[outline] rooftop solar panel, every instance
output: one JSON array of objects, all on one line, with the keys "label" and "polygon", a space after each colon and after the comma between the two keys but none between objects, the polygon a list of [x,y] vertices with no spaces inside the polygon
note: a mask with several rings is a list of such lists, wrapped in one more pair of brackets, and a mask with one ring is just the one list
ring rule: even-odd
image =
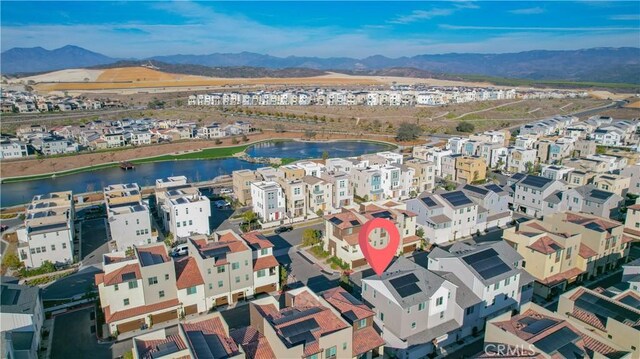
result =
[{"label": "rooftop solar panel", "polygon": [[421,291],[419,287],[415,284],[410,284],[396,289],[399,295],[403,298],[413,295],[420,292]]},{"label": "rooftop solar panel", "polygon": [[619,300],[621,302],[632,307],[637,308],[635,309],[640,309],[640,300],[636,299],[635,297],[631,295],[628,295]]},{"label": "rooftop solar panel", "polygon": [[461,191],[453,191],[455,192],[443,193],[441,196],[455,207],[474,203]]},{"label": "rooftop solar panel", "polygon": [[127,273],[122,274],[122,280],[124,281],[135,280],[136,278],[136,277],[135,273],[131,272]]},{"label": "rooftop solar panel", "polygon": [[382,212],[378,212],[371,214],[372,217],[377,218],[383,218],[387,219],[392,218],[391,213],[388,211],[380,211]]},{"label": "rooftop solar panel", "polygon": [[501,187],[495,184],[489,184],[484,187],[494,192],[498,193],[504,191]]},{"label": "rooftop solar panel", "polygon": [[461,258],[469,265],[483,278],[487,280],[507,272],[512,269],[500,259],[496,251],[490,248]]},{"label": "rooftop solar panel", "polygon": [[605,200],[612,196],[613,194],[614,193],[599,190],[595,189],[593,189],[590,194],[591,197],[598,199]]},{"label": "rooftop solar panel", "polygon": [[360,222],[357,220],[353,220],[349,222],[351,223],[350,224],[354,226],[360,225]]},{"label": "rooftop solar panel", "polygon": [[585,227],[586,228],[599,232],[603,232],[605,231],[599,224],[594,222],[589,222],[591,223],[586,224]]},{"label": "rooftop solar panel", "polygon": [[537,176],[531,175],[527,175],[520,183],[520,184],[537,188],[541,188],[548,184],[548,183],[552,182],[552,180],[548,178]]},{"label": "rooftop solar panel", "polygon": [[310,332],[319,329],[320,327],[316,320],[313,318],[309,318],[298,322],[294,323],[281,328],[279,329],[284,337],[288,338],[293,337],[306,332]]},{"label": "rooftop solar panel", "polygon": [[528,324],[528,325],[522,330],[526,332],[534,335],[539,333],[551,327],[557,323],[558,322],[550,319],[544,318],[543,319],[537,320],[534,321]]},{"label": "rooftop solar panel", "polygon": [[282,317],[274,319],[273,322],[276,325],[278,325],[291,321],[307,316],[318,313],[321,309],[317,307],[312,307],[305,310],[298,310],[285,313]]},{"label": "rooftop solar panel", "polygon": [[389,280],[390,284],[395,288],[399,295],[403,298],[420,292],[420,288],[414,283],[418,283],[418,278],[412,273]]},{"label": "rooftop solar panel", "polygon": [[533,343],[536,347],[548,354],[552,354],[569,343],[571,343],[581,337],[567,327],[564,327],[552,333]]},{"label": "rooftop solar panel", "polygon": [[344,222],[340,219],[336,217],[332,217],[329,221],[335,225],[339,225]]},{"label": "rooftop solar panel", "polygon": [[479,187],[468,185],[466,185],[462,188],[465,190],[476,193],[480,195],[484,195],[488,194],[489,191],[486,189]]},{"label": "rooftop solar panel", "polygon": [[430,197],[425,197],[421,199],[428,207],[433,207],[437,205],[435,201]]},{"label": "rooftop solar panel", "polygon": [[631,324],[637,323],[640,318],[640,314],[611,301],[597,296],[587,292],[584,292],[575,302],[576,306],[591,313],[604,320],[607,318],[611,318],[622,323]]}]

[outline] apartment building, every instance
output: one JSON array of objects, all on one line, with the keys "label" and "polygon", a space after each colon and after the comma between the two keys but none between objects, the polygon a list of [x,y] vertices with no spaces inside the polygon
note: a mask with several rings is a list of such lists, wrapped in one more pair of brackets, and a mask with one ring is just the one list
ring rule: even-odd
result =
[{"label": "apartment building", "polygon": [[55,192],[44,195],[38,195],[33,198],[30,204],[26,207],[24,225],[17,230],[19,257],[26,267],[32,268],[39,267],[46,261],[53,263],[74,263],[75,213],[74,199],[71,191]]},{"label": "apartment building", "polygon": [[506,167],[508,160],[508,148],[501,144],[497,143],[481,143],[479,149],[479,156],[484,159],[485,162],[489,168],[502,170],[506,169]]},{"label": "apartment building", "polygon": [[168,256],[165,244],[156,244],[132,248],[134,253],[126,252],[116,252],[103,255],[103,273],[95,274],[95,283],[98,288],[101,307],[104,312],[106,322],[110,334],[114,336],[178,318],[178,311],[180,307],[176,285],[176,275],[173,260]]},{"label": "apartment building", "polygon": [[593,182],[596,188],[607,192],[611,192],[616,194],[622,197],[625,197],[630,187],[631,182],[631,178],[623,175],[611,174],[599,174],[594,177]]},{"label": "apartment building", "polygon": [[[554,200],[553,197],[565,189],[566,183],[560,180],[555,180],[544,177],[532,175],[526,175],[513,184],[509,189],[513,191],[513,197],[511,197],[511,201],[514,212],[520,212],[533,217],[541,217],[550,213],[554,213],[558,210],[549,204],[550,201],[553,205]],[[515,177],[520,179],[520,176]]]},{"label": "apartment building", "polygon": [[523,267],[536,279],[534,290],[536,294],[545,297],[551,297],[564,291],[569,284],[582,281],[599,275],[623,262],[628,255],[627,242],[622,236],[623,228],[621,224],[610,220],[595,216],[567,212],[544,216],[544,220],[532,220],[522,223],[516,228],[510,228],[504,231],[503,237],[524,259]]},{"label": "apartment building", "polygon": [[199,189],[187,183],[186,176],[177,176],[156,180],[155,194],[158,207],[165,231],[172,233],[176,237],[187,237],[193,234],[210,234],[209,218],[211,214],[210,200],[205,196],[201,195]]},{"label": "apartment building", "polygon": [[451,150],[445,150],[437,147],[423,146],[414,146],[413,149],[412,155],[414,158],[421,159],[426,161],[433,162],[435,166],[434,171],[435,176],[443,177],[441,173],[442,163],[442,158],[453,154]]},{"label": "apartment building", "polygon": [[[351,269],[365,265],[366,261],[358,243],[358,236],[363,224],[374,218],[382,218],[390,220],[396,225],[400,238],[397,254],[412,252],[420,246],[421,238],[415,234],[416,226],[416,215],[407,209],[400,203],[390,202],[386,203],[366,203],[345,207],[338,213],[325,216],[325,230],[323,240],[324,249],[348,264]],[[381,229],[374,229],[369,236],[370,242],[374,248],[384,248],[388,243],[388,233]]]},{"label": "apartment building", "polygon": [[5,139],[3,138],[0,142],[0,159],[13,159],[27,157],[28,155],[28,151],[27,144],[23,142],[15,140]]},{"label": "apartment building", "polygon": [[375,312],[341,287],[337,287],[329,290],[322,294],[322,298],[328,302],[334,309],[338,311],[343,319],[349,323],[353,329],[352,338],[352,352],[351,357],[356,358],[369,359],[382,356],[384,351],[384,341],[374,326],[374,322]]},{"label": "apartment building", "polygon": [[307,184],[298,178],[294,179],[285,179],[284,177],[276,178],[277,182],[282,188],[285,204],[285,211],[286,217],[292,219],[293,221],[306,219],[311,213],[309,211],[307,189]]},{"label": "apartment building", "polygon": [[570,172],[574,171],[574,168],[567,167],[559,165],[542,165],[541,176],[554,180],[563,180],[567,181],[569,177]]},{"label": "apartment building", "polygon": [[627,207],[627,212],[625,220],[624,233],[626,235],[633,239],[640,240],[640,202],[636,201],[636,204]]},{"label": "apartment building", "polygon": [[142,201],[140,187],[134,183],[127,184],[116,184],[107,186],[103,190],[103,194],[105,202],[110,241],[116,245],[112,246],[119,251],[123,251],[133,247],[133,245],[138,245],[149,244],[155,241],[157,236],[153,233],[151,222],[151,217],[148,205]]},{"label": "apartment building", "polygon": [[343,172],[350,176],[351,169],[355,167],[359,167],[361,163],[359,160],[350,158],[330,158],[325,161],[326,169],[329,172]]},{"label": "apartment building", "polygon": [[455,154],[446,156],[441,159],[440,175],[443,179],[452,181],[456,181],[456,159],[463,156],[460,154]]},{"label": "apartment building", "polygon": [[21,285],[7,281],[3,276],[3,281],[0,287],[0,338],[2,342],[2,346],[1,353],[3,358],[37,358],[40,351],[40,346],[42,335],[42,329],[45,318],[41,294],[41,288],[37,286],[33,287],[25,285]]},{"label": "apartment building", "polygon": [[462,191],[453,191],[450,192],[434,194],[424,193],[416,198],[407,201],[407,209],[417,216],[417,224],[425,231],[425,239],[432,243],[440,244],[462,238],[486,229],[486,216],[484,220],[478,215],[479,206]]},{"label": "apartment building", "polygon": [[621,169],[619,172],[621,176],[627,177],[630,179],[629,190],[628,192],[634,194],[640,194],[640,164],[635,164],[633,165],[629,165]]},{"label": "apartment building", "polygon": [[462,183],[472,183],[481,182],[486,179],[486,170],[487,166],[483,158],[466,156],[464,156],[455,158],[455,166],[456,172],[455,181]]},{"label": "apartment building", "polygon": [[206,308],[230,304],[254,295],[254,285],[253,252],[245,240],[231,230],[215,232],[211,238],[200,234],[187,239],[189,255],[195,259],[198,269],[204,280],[205,285],[204,292],[204,297]]},{"label": "apartment building", "polygon": [[325,171],[326,167],[322,164],[317,162],[311,161],[298,161],[296,164],[297,167],[301,168],[305,171],[305,175],[307,176],[320,177],[321,173]]},{"label": "apartment building", "polygon": [[581,157],[585,157],[596,154],[597,146],[596,142],[591,140],[582,139],[575,141],[574,146],[573,157],[579,158]]},{"label": "apartment building", "polygon": [[612,347],[618,347],[631,354],[630,358],[637,358],[640,354],[640,310],[635,303],[639,300],[637,293],[629,291],[610,297],[602,293],[583,287],[579,287],[560,295],[557,312],[564,314],[573,325],[578,326],[599,338],[606,338],[608,342],[613,343]]},{"label": "apartment building", "polygon": [[566,190],[562,194],[562,208],[569,211],[582,212],[608,218],[618,217],[620,203],[624,202],[622,197],[614,193],[605,191],[598,189],[592,184],[581,186]]},{"label": "apartment building", "polygon": [[534,166],[536,162],[537,150],[535,149],[525,149],[514,147],[508,147],[507,168],[507,172],[514,173],[524,173],[528,172],[529,168]]},{"label": "apartment building", "polygon": [[321,173],[321,178],[326,182],[330,183],[330,187],[332,191],[331,197],[332,199],[332,206],[335,211],[345,206],[347,206],[353,203],[353,195],[351,192],[351,187],[348,174],[344,172],[336,172],[329,171]]},{"label": "apartment building", "polygon": [[592,179],[595,177],[596,173],[587,171],[572,170],[574,171],[569,172],[567,176],[567,186],[572,187],[577,187],[586,185],[592,183]]},{"label": "apartment building", "polygon": [[332,182],[326,181],[319,177],[309,176],[305,176],[301,179],[305,186],[305,192],[307,195],[307,204],[309,213],[314,213],[322,216],[325,213],[331,213],[334,211],[333,204],[333,196],[334,190]]},{"label": "apartment building", "polygon": [[458,301],[458,291],[463,291],[467,288],[461,288],[449,281],[403,257],[398,257],[381,276],[374,275],[362,279],[362,298],[375,312],[375,322],[382,330],[382,337],[385,342],[385,352],[389,357],[410,358],[423,358],[434,353],[440,354],[441,348],[471,333],[470,327],[467,334],[462,330],[464,314],[469,307]]},{"label": "apartment building", "polygon": [[531,301],[533,294],[533,284],[534,278],[522,267],[523,257],[504,241],[481,243],[473,245],[461,242],[456,243],[446,250],[438,247],[431,251],[428,256],[428,264],[427,268],[431,271],[446,272],[455,277],[469,289],[480,301],[480,305],[475,308],[475,317],[469,317],[469,326],[475,326],[480,330],[484,325],[484,321],[506,312],[519,309],[520,305]]},{"label": "apartment building", "polygon": [[248,245],[252,251],[252,258],[254,294],[274,292],[280,290],[279,275],[279,267],[280,265],[273,254],[273,245],[264,235],[259,232],[251,232],[242,235],[241,237]]},{"label": "apartment building", "polygon": [[227,323],[219,312],[215,312],[202,317],[189,319],[179,324],[177,334],[169,334],[165,328],[137,336],[133,338],[132,354],[134,359],[145,359],[149,358],[158,359],[191,358],[208,358],[243,359],[247,357],[245,353],[230,336]]},{"label": "apartment building", "polygon": [[598,159],[582,158],[571,158],[563,160],[562,164],[565,166],[574,168],[578,171],[586,172],[603,173],[611,171],[610,164],[604,161]]},{"label": "apartment building", "polygon": [[509,193],[499,186],[494,184],[489,184],[482,186],[465,185],[458,188],[465,193],[468,198],[478,205],[477,209],[478,213],[477,223],[483,224],[487,229],[504,226],[511,222],[512,218],[512,214],[509,208]]},{"label": "apartment building", "polygon": [[242,169],[244,170],[233,171],[232,175],[233,187],[234,194],[236,198],[242,205],[246,205],[251,203],[251,182],[261,181],[259,175],[254,171],[246,169]]},{"label": "apartment building", "polygon": [[365,200],[366,201],[376,201],[384,198],[384,195],[382,185],[382,172],[378,169],[368,167],[366,168],[353,168],[350,173],[349,179],[353,190],[353,195]]},{"label": "apartment building", "polygon": [[410,190],[416,193],[420,193],[424,191],[432,191],[435,187],[435,163],[415,158],[412,158],[404,162],[406,166],[413,169],[414,173],[411,183]]},{"label": "apartment building", "polygon": [[[245,347],[260,347],[265,356],[248,356],[254,358],[270,357],[275,358],[351,358],[354,351],[352,338],[353,334],[353,328],[328,302],[314,293],[306,287],[296,288],[285,293],[284,305],[273,297],[267,297],[255,300],[249,304],[250,326],[232,334]],[[369,357],[367,352],[364,357]]]},{"label": "apartment building", "polygon": [[251,191],[252,209],[259,217],[263,223],[278,222],[285,220],[285,200],[282,188],[277,182],[270,181],[251,182]]},{"label": "apartment building", "polygon": [[485,333],[485,358],[494,357],[503,357],[507,354],[512,357],[529,358],[610,358],[630,359],[634,356],[629,350],[615,344],[607,338],[586,330],[563,317],[560,311],[554,313],[542,307],[532,303],[528,303],[521,308],[520,314],[506,313],[489,321]]}]

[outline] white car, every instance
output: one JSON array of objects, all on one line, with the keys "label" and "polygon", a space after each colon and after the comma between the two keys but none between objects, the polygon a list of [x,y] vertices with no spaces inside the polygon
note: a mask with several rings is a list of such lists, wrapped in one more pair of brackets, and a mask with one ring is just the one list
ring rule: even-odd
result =
[{"label": "white car", "polygon": [[227,188],[223,188],[221,189],[220,190],[220,194],[231,194],[233,193],[233,189]]},{"label": "white car", "polygon": [[188,254],[188,245],[186,244],[182,244],[177,246],[172,250],[172,256],[175,257],[183,256]]}]

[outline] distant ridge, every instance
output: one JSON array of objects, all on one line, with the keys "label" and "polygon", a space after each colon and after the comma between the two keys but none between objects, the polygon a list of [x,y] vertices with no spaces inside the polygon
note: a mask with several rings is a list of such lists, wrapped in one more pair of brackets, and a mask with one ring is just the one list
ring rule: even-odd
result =
[{"label": "distant ridge", "polygon": [[[268,74],[270,70],[274,71],[272,76],[277,77],[277,70],[288,69],[281,73],[289,73],[291,69],[296,69],[300,76],[305,76],[303,69],[311,69],[310,73],[320,73],[327,70],[340,70],[354,74],[413,73],[424,75],[431,73],[436,74],[461,74],[523,79],[629,83],[640,84],[640,48],[625,47],[621,48],[599,48],[559,51],[538,50],[515,53],[493,54],[455,53],[394,58],[378,55],[360,59],[341,57],[326,58],[293,56],[279,57],[248,52],[234,53],[217,53],[205,55],[183,55],[157,56],[138,60],[146,62],[150,60],[175,65],[199,66],[219,69],[209,70],[215,73],[232,71],[248,74],[253,72]],[[68,45],[59,49],[47,50],[40,47],[32,48],[14,48],[1,53],[0,70],[4,74],[31,73],[81,67],[89,67],[112,64],[123,60],[112,58],[75,46]],[[223,77],[250,77],[253,75],[239,76],[216,76]],[[203,68],[193,69],[202,72],[210,71]]]}]

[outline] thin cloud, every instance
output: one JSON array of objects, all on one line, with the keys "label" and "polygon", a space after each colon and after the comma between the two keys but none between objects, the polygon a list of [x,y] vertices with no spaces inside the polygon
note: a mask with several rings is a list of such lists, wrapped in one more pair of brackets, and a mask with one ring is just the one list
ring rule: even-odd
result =
[{"label": "thin cloud", "polygon": [[502,31],[561,31],[584,32],[618,31],[638,30],[634,27],[522,27],[500,26],[474,26],[458,25],[440,24],[439,27],[443,29],[454,30],[479,30]]},{"label": "thin cloud", "polygon": [[411,14],[407,15],[400,16],[387,22],[397,24],[407,24],[423,20],[427,20],[431,19],[435,17],[452,15],[454,13],[454,9],[450,8],[437,8],[429,10],[414,10]]},{"label": "thin cloud", "polygon": [[532,7],[530,8],[524,8],[512,10],[509,11],[509,13],[520,15],[532,15],[541,14],[546,12],[546,10],[540,7]]},{"label": "thin cloud", "polygon": [[608,18],[609,20],[620,21],[640,21],[640,14],[626,14],[622,15],[615,15],[611,16]]}]

